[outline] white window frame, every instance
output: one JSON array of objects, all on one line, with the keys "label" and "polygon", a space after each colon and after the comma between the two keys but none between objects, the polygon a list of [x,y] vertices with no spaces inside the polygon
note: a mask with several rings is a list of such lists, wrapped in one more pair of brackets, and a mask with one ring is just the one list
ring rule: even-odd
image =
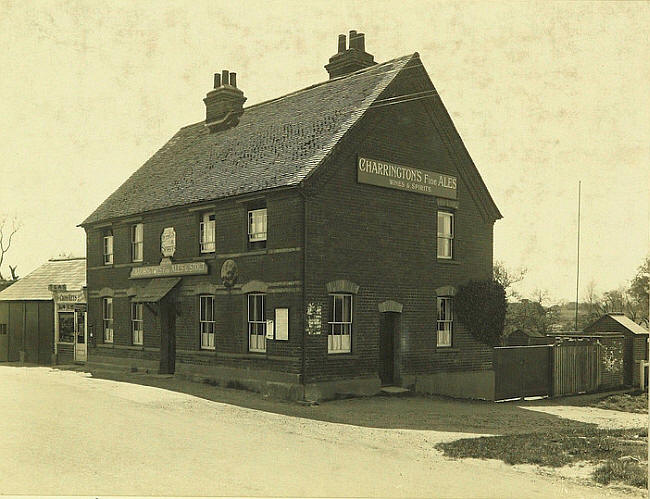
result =
[{"label": "white window frame", "polygon": [[[455,218],[453,213],[445,211],[438,211],[437,218],[437,257],[440,259],[452,259],[454,254],[454,248]],[[449,219],[450,232],[448,233],[442,232],[444,225],[443,221],[445,218]],[[444,244],[448,242],[448,246]],[[446,251],[447,247],[449,251]]]},{"label": "white window frame", "polygon": [[[453,325],[453,301],[452,297],[446,296],[436,297],[436,347],[452,347]],[[443,309],[442,304],[444,303],[448,304]]]},{"label": "white window frame", "polygon": [[143,223],[138,223],[131,226],[131,253],[133,262],[143,262]]},{"label": "white window frame", "polygon": [[132,303],[131,306],[132,335],[132,341],[133,345],[143,345],[143,311],[144,307],[142,303]]},{"label": "white window frame", "polygon": [[113,299],[110,297],[106,297],[102,299],[103,319],[103,339],[104,343],[113,343]]},{"label": "white window frame", "polygon": [[[266,352],[266,340],[265,299],[265,294],[261,293],[249,293],[247,296],[247,319],[248,327],[249,349],[250,352],[258,352],[262,353]],[[251,308],[251,299],[256,299],[256,297],[261,297],[261,317],[251,317],[252,313]]]},{"label": "white window frame", "polygon": [[[248,210],[248,238],[249,242],[258,242],[267,240],[267,208],[260,208],[262,209]],[[261,223],[262,227],[256,226]]]},{"label": "white window frame", "polygon": [[203,213],[200,225],[200,253],[211,253],[215,252],[216,244],[216,217],[214,213]]},{"label": "white window frame", "polygon": [[215,350],[215,332],[214,309],[214,296],[210,295],[200,295],[199,300],[200,337],[200,348],[204,350]]},{"label": "white window frame", "polygon": [[[328,335],[328,353],[332,354],[341,353],[351,353],[351,343],[353,316],[353,294],[335,293],[330,295],[331,301],[329,314],[330,319],[328,322],[329,326]],[[349,319],[343,316],[343,311],[341,311],[341,320],[336,322],[337,314],[337,302],[339,302],[339,307],[343,306],[343,302],[349,298]]]},{"label": "white window frame", "polygon": [[103,235],[103,261],[104,265],[113,265],[113,234]]}]

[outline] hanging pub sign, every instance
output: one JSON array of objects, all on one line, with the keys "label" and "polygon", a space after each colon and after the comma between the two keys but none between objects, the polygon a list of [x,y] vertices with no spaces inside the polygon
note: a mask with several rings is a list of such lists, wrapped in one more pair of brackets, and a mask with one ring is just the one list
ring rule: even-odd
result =
[{"label": "hanging pub sign", "polygon": [[428,195],[452,199],[457,199],[457,178],[453,176],[439,173],[362,157],[358,157],[357,166],[357,178],[358,182]]}]

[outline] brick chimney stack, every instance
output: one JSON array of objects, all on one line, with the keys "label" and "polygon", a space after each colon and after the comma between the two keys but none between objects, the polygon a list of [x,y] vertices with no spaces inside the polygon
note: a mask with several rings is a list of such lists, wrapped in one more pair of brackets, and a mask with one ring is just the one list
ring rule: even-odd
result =
[{"label": "brick chimney stack", "polygon": [[231,128],[237,125],[240,117],[244,112],[243,105],[246,100],[242,91],[237,88],[236,79],[236,73],[224,70],[220,73],[214,73],[214,89],[209,92],[203,100],[206,107],[206,114],[205,125],[209,128],[210,132],[215,132]]},{"label": "brick chimney stack", "polygon": [[329,74],[330,79],[349,74],[376,64],[373,56],[365,51],[365,37],[364,33],[358,33],[354,30],[349,31],[349,46],[346,51],[346,35],[342,34],[338,35],[338,52],[329,59],[329,63],[325,67]]}]

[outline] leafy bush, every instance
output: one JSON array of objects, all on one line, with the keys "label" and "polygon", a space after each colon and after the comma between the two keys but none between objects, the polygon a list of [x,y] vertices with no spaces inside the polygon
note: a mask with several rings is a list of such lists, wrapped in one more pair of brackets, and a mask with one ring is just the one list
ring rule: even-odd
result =
[{"label": "leafy bush", "polygon": [[475,339],[489,346],[496,346],[500,344],[504,326],[507,307],[505,290],[501,283],[491,280],[474,280],[459,286],[454,299],[456,313],[459,319]]}]

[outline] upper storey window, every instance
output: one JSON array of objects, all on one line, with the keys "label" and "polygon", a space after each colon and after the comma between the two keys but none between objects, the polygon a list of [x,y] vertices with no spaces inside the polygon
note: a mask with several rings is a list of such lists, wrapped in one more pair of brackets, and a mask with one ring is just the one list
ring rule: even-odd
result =
[{"label": "upper storey window", "polygon": [[132,262],[143,262],[143,223],[139,223],[131,226],[131,244]]},{"label": "upper storey window", "polygon": [[113,237],[112,233],[106,233],[103,237],[103,261],[104,265],[113,265]]},{"label": "upper storey window", "polygon": [[267,208],[260,208],[258,209],[253,209],[248,211],[248,239],[249,247],[255,247],[262,248],[266,247],[267,235]]},{"label": "upper storey window", "polygon": [[453,213],[440,211],[439,210],[437,218],[437,257],[441,259],[452,259],[454,251],[454,217]]},{"label": "upper storey window", "polygon": [[209,253],[215,251],[216,228],[215,215],[214,213],[204,213],[200,223],[200,247],[201,253]]}]

